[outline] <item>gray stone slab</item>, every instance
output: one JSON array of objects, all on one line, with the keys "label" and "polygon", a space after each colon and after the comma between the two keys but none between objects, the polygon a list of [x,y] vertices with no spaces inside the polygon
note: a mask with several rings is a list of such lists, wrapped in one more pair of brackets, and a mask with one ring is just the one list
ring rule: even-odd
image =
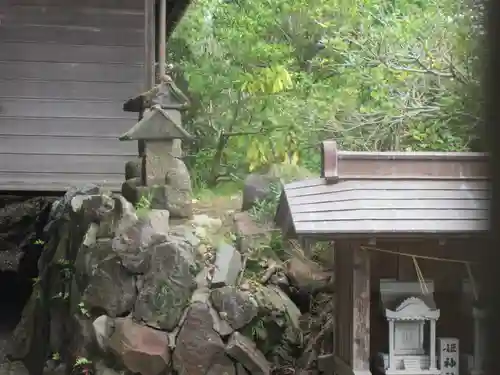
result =
[{"label": "gray stone slab", "polygon": [[226,354],[243,365],[251,375],[270,375],[270,366],[267,360],[261,351],[257,349],[255,343],[247,337],[235,331],[230,338],[226,347]]},{"label": "gray stone slab", "polygon": [[241,254],[231,245],[224,243],[218,247],[216,254],[215,270],[211,284],[212,288],[235,285],[239,274],[242,269],[242,263]]}]

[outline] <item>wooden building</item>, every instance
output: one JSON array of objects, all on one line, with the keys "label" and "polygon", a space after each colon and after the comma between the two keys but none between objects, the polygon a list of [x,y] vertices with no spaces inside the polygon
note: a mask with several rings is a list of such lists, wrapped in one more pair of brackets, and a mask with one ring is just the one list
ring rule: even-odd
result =
[{"label": "wooden building", "polygon": [[[486,155],[475,153],[445,153],[349,152],[337,151],[335,141],[323,142],[323,165],[321,178],[291,183],[284,187],[275,220],[285,236],[301,238],[306,242],[327,240],[332,242],[335,267],[336,297],[335,374],[370,374],[370,361],[376,353],[387,352],[388,342],[387,324],[380,311],[379,279],[417,280],[415,262],[425,278],[434,281],[435,289],[434,297],[441,314],[437,327],[437,336],[459,337],[462,351],[470,351],[472,322],[461,314],[460,305],[463,280],[469,278],[474,262],[479,259],[486,239],[489,217],[489,187]],[[478,285],[480,275],[474,274]]]},{"label": "wooden building", "polygon": [[[117,138],[132,126],[137,119],[137,114],[123,112],[123,101],[153,87],[155,74],[154,68],[158,53],[158,2],[154,0],[0,0],[0,191],[65,191],[70,185],[91,182],[100,184],[118,191],[124,179],[124,163],[137,155],[137,145],[121,142]],[[166,30],[169,36],[188,5],[189,0],[167,0]]]}]

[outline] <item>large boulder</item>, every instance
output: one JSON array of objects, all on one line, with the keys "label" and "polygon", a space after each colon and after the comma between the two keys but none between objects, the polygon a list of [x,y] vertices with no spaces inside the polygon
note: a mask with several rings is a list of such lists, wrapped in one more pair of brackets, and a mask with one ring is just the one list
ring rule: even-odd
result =
[{"label": "large boulder", "polygon": [[169,213],[165,210],[150,210],[147,214],[139,219],[136,216],[135,220],[127,220],[128,224],[119,225],[112,242],[113,249],[120,258],[122,263],[126,269],[132,273],[139,274],[147,272],[149,268],[151,252],[151,247],[167,240]]},{"label": "large boulder", "polygon": [[236,369],[235,365],[231,359],[225,354],[220,354],[215,357],[212,364],[209,369],[206,375],[236,375]]},{"label": "large boulder", "polygon": [[243,365],[251,375],[269,375],[271,370],[268,362],[263,354],[259,350],[251,339],[237,332],[235,332],[229,339],[226,349],[226,353],[231,357]]},{"label": "large boulder", "polygon": [[168,334],[134,322],[129,318],[120,318],[115,321],[115,327],[114,332],[110,338],[110,348],[120,361],[131,373],[145,375],[158,375],[164,372],[170,364],[170,353],[168,345]]},{"label": "large boulder", "polygon": [[113,317],[120,316],[132,310],[137,294],[134,276],[123,267],[120,258],[112,248],[112,241],[109,239],[96,240],[95,244],[88,247],[83,245],[78,253],[75,265],[76,273],[75,275],[79,291],[82,291],[81,300],[88,309],[93,307],[106,312],[107,315]]},{"label": "large boulder", "polygon": [[190,306],[183,325],[177,338],[177,344],[173,356],[173,366],[179,375],[205,375],[216,358],[220,358],[224,351],[224,344],[220,336],[213,328],[213,322],[209,306],[204,303],[197,302]]},{"label": "large boulder", "polygon": [[139,279],[142,285],[133,313],[135,318],[153,327],[170,331],[177,326],[184,310],[187,306],[196,285],[197,266],[195,257],[196,249],[185,237],[171,237],[166,241],[151,248],[151,263],[149,271]]},{"label": "large boulder", "polygon": [[258,315],[258,306],[251,296],[249,292],[240,291],[234,287],[225,287],[216,289],[211,292],[211,301],[213,306],[219,313],[223,319],[227,321],[233,329],[237,330],[242,328],[252,321]]},{"label": "large boulder", "polygon": [[279,183],[279,178],[263,175],[255,174],[251,174],[246,177],[244,184],[242,202],[242,211],[246,211],[253,207],[258,201],[269,199],[272,195],[273,191],[272,188],[273,184]]},{"label": "large boulder", "polygon": [[242,211],[250,210],[258,201],[260,201],[273,198],[273,194],[280,194],[276,189],[279,189],[281,184],[308,178],[313,177],[313,173],[302,167],[295,165],[283,163],[270,165],[267,170],[260,173],[253,173],[247,176],[244,183],[242,207]]}]

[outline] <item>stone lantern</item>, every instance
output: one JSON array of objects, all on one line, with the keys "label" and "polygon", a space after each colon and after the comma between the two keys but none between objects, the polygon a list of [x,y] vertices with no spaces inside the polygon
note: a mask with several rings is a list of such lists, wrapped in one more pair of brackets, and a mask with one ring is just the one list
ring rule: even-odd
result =
[{"label": "stone lantern", "polygon": [[463,358],[464,366],[467,370],[468,374],[473,375],[482,375],[484,371],[483,369],[484,363],[483,354],[485,350],[485,323],[486,311],[479,306],[473,292],[470,280],[464,280],[462,283],[462,307],[466,316],[472,318],[473,324],[473,353],[463,354]]},{"label": "stone lantern", "polygon": [[[421,285],[417,282],[401,282],[393,280],[380,280],[380,289],[383,311],[389,326],[389,353],[384,355],[385,374],[390,375],[438,375],[442,372],[437,368],[436,353],[436,324],[441,312],[436,308],[433,298],[433,283],[426,280],[427,294],[421,293]],[[424,346],[426,331],[425,326],[429,325],[428,337],[429,347],[427,351]]]},{"label": "stone lantern", "polygon": [[180,116],[177,110],[170,111],[157,104],[144,111],[142,118],[127,132],[120,137],[120,141],[137,141],[142,142],[143,148],[141,158],[140,179],[127,180],[122,188],[122,195],[134,204],[147,195],[150,199],[153,208],[170,210],[171,217],[183,218],[191,216],[191,182],[188,170],[181,158],[181,149],[180,140],[188,140],[192,138],[181,125]]}]

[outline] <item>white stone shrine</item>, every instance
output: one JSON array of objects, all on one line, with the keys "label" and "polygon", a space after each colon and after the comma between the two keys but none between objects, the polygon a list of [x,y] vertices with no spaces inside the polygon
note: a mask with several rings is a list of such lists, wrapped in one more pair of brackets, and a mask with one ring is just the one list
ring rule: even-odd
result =
[{"label": "white stone shrine", "polygon": [[475,299],[470,280],[465,280],[462,282],[463,304],[462,304],[465,315],[472,319],[473,323],[473,353],[463,353],[461,356],[462,367],[466,369],[467,374],[474,375],[482,375],[484,370],[483,363],[483,354],[485,350],[485,326],[484,321],[486,314],[484,310],[475,306]]},{"label": "white stone shrine", "polygon": [[[441,312],[436,308],[433,297],[434,286],[432,281],[426,281],[424,287],[427,291],[426,295],[422,293],[422,285],[418,282],[404,282],[386,279],[380,281],[380,290],[383,312],[388,322],[389,328],[389,353],[383,355],[386,375],[438,375],[442,372],[437,368],[436,351],[436,322],[439,318]],[[429,342],[427,351],[425,348],[425,342]],[[425,327],[429,327],[428,332]]]}]

